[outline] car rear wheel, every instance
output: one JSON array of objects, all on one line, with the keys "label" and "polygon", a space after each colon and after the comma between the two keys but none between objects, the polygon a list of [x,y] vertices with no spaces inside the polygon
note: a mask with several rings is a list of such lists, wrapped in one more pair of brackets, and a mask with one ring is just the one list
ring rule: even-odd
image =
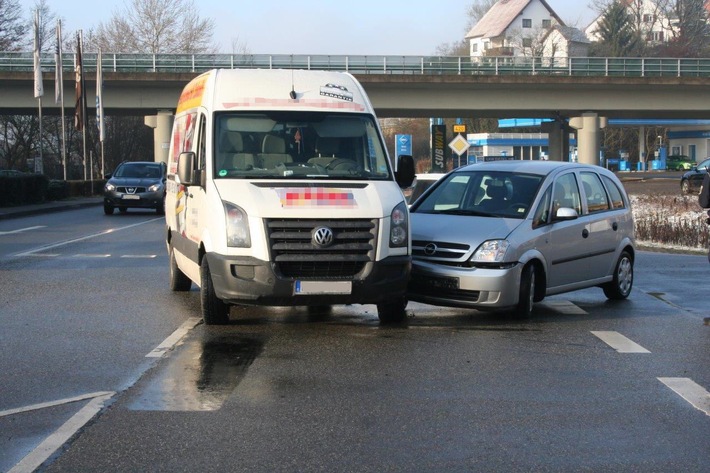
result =
[{"label": "car rear wheel", "polygon": [[406,318],[406,310],[407,300],[405,297],[401,297],[392,302],[377,304],[378,317],[381,324],[391,324],[403,322]]},{"label": "car rear wheel", "polygon": [[633,282],[633,260],[631,256],[628,252],[624,251],[620,256],[615,268],[613,279],[610,283],[605,284],[602,288],[606,297],[613,300],[619,300],[627,298],[632,290]]},{"label": "car rear wheel", "polygon": [[521,318],[529,318],[532,314],[534,300],[535,296],[536,274],[534,266],[532,264],[528,264],[523,268],[520,281],[519,294],[519,300],[515,310],[515,315]]},{"label": "car rear wheel", "polygon": [[688,180],[687,179],[683,179],[681,182],[681,191],[686,194],[690,194],[691,192],[690,184]]},{"label": "car rear wheel", "polygon": [[204,256],[200,265],[201,289],[200,287],[201,305],[201,309],[204,322],[207,325],[223,325],[229,323],[229,306],[216,296],[206,255]]},{"label": "car rear wheel", "polygon": [[189,291],[191,289],[192,281],[181,271],[177,265],[174,253],[174,250],[171,245],[170,250],[169,258],[170,284],[170,288],[172,291],[181,292]]}]

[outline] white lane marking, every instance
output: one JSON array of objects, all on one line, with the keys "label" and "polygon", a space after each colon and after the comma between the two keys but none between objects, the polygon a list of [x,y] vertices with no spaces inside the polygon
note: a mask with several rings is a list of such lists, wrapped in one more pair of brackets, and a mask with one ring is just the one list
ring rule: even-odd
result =
[{"label": "white lane marking", "polygon": [[157,257],[157,255],[153,254],[149,255],[124,255],[120,256],[120,258],[137,259],[153,259]]},{"label": "white lane marking", "polygon": [[71,403],[107,395],[113,395],[113,392],[103,391],[105,392],[99,392],[89,393],[73,397],[42,403],[1,411],[0,412],[0,417],[3,417],[19,413],[27,412]]},{"label": "white lane marking", "polygon": [[576,305],[569,301],[562,300],[560,301],[546,301],[540,304],[563,314],[570,315],[585,315],[589,313],[587,312]]},{"label": "white lane marking", "polygon": [[710,393],[701,386],[688,378],[680,378],[660,377],[656,378],[679,395],[693,406],[707,415],[710,416]]},{"label": "white lane marking", "polygon": [[112,256],[109,254],[84,254],[80,253],[72,256],[72,257],[77,258],[108,258]]},{"label": "white lane marking", "polygon": [[161,357],[176,344],[191,330],[203,320],[198,317],[190,317],[158,346],[146,355],[146,357]]},{"label": "white lane marking", "polygon": [[617,332],[613,331],[592,331],[591,333],[599,338],[620,353],[651,353],[650,351]]},{"label": "white lane marking", "polygon": [[161,219],[157,218],[122,227],[114,228],[93,234],[53,244],[46,245],[35,249],[11,255],[17,257],[29,256],[40,252],[59,247],[78,242],[84,241],[89,239],[132,228]]},{"label": "white lane marking", "polygon": [[58,429],[50,435],[11,469],[7,473],[30,473],[34,471],[39,467],[80,429],[105,407],[105,403],[116,393],[112,392],[108,392],[105,394],[95,397],[74,415]]},{"label": "white lane marking", "polygon": [[15,234],[33,230],[42,228],[46,228],[46,226],[32,226],[34,227],[29,227],[21,229],[19,229],[11,231],[0,231],[0,236],[7,235]]}]

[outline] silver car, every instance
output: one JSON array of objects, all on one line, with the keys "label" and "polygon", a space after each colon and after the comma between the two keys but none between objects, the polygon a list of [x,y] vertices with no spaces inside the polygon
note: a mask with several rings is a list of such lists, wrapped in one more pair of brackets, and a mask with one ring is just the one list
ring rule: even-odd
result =
[{"label": "silver car", "polygon": [[594,286],[600,286],[608,299],[625,299],[632,290],[635,249],[633,220],[629,200],[621,183],[611,171],[592,165],[546,161],[500,161],[476,164],[457,169],[441,179],[411,207],[413,255],[412,277],[408,290],[409,300],[438,305],[486,310],[512,310],[524,318],[531,314],[534,302],[539,302],[546,296]]}]

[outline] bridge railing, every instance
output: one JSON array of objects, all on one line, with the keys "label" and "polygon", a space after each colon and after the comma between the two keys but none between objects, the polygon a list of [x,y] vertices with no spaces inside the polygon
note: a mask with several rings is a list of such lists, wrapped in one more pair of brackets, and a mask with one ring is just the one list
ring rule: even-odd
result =
[{"label": "bridge railing", "polygon": [[[140,73],[199,73],[215,68],[275,68],[347,71],[356,74],[468,75],[540,75],[573,76],[650,77],[710,77],[710,58],[621,58],[587,57],[558,58],[552,57],[487,57],[409,56],[377,56],[226,54],[156,54],[102,53],[102,67],[105,72]],[[0,72],[27,72],[33,70],[33,52],[0,52]],[[87,52],[83,57],[83,67],[88,73],[96,70],[97,54]],[[42,53],[41,64],[44,72],[54,72],[55,61],[53,53]],[[62,55],[63,71],[73,71],[76,64],[76,53],[66,53]]]}]

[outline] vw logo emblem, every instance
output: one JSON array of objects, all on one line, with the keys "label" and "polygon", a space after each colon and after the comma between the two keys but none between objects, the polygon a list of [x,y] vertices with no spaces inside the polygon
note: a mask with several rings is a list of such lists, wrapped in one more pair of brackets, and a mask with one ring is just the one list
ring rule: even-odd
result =
[{"label": "vw logo emblem", "polygon": [[329,246],[333,243],[334,237],[333,231],[327,227],[317,227],[313,232],[312,240],[314,244],[319,247],[325,247]]},{"label": "vw logo emblem", "polygon": [[428,243],[424,248],[424,253],[428,256],[430,256],[434,255],[437,251],[437,245],[434,243]]}]

